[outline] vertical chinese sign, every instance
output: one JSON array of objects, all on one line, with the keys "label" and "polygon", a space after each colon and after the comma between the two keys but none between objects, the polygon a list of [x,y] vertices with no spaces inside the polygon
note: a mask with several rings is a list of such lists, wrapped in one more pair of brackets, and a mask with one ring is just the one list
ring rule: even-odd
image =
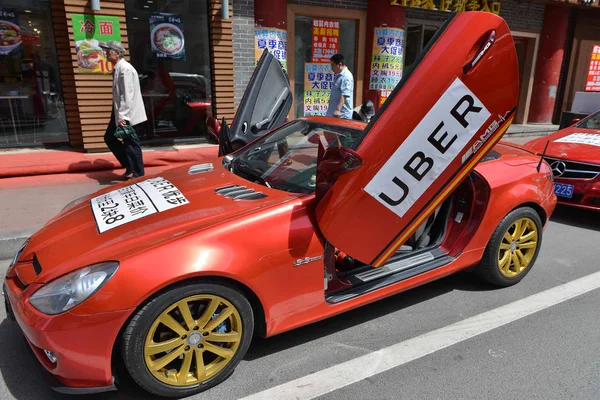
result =
[{"label": "vertical chinese sign", "polygon": [[19,26],[18,15],[13,9],[0,9],[0,55],[5,55],[12,58],[19,58],[22,56],[23,44],[23,39],[20,24]]},{"label": "vertical chinese sign", "polygon": [[384,101],[402,78],[403,62],[403,58],[405,43],[404,30],[396,28],[382,27],[376,27],[374,34],[369,86],[369,90],[380,91],[380,106]]},{"label": "vertical chinese sign", "polygon": [[586,81],[585,92],[600,92],[600,44],[598,45],[594,45],[590,59],[589,67],[588,72],[588,77]]},{"label": "vertical chinese sign", "polygon": [[152,54],[155,59],[167,58],[172,59],[180,59],[185,60],[185,51],[183,25],[182,17],[180,14],[162,13],[151,13],[149,20],[150,25]]},{"label": "vertical chinese sign", "polygon": [[327,111],[332,84],[334,76],[329,64],[317,63],[305,63],[304,98],[304,116],[325,116]]},{"label": "vertical chinese sign", "polygon": [[329,63],[331,57],[339,52],[339,44],[340,22],[339,20],[327,20],[314,18],[312,24],[313,28],[312,39],[312,63]]},{"label": "vertical chinese sign", "polygon": [[111,62],[107,61],[102,47],[110,40],[121,43],[121,36],[119,18],[111,16],[72,14],[73,32],[76,48],[78,65],[80,73],[91,73],[110,74],[114,67]]},{"label": "vertical chinese sign", "polygon": [[265,49],[266,49],[282,64],[284,71],[287,71],[287,32],[284,30],[273,28],[257,28],[254,30],[255,38],[255,65],[257,64]]}]

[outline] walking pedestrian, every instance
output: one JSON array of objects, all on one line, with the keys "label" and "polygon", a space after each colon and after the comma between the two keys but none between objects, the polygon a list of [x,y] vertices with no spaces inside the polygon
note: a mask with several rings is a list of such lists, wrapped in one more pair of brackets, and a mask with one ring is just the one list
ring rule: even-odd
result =
[{"label": "walking pedestrian", "polygon": [[331,67],[335,75],[331,88],[328,108],[326,116],[333,117],[337,117],[347,119],[352,119],[353,113],[353,97],[354,83],[353,76],[345,64],[343,54],[336,54],[329,59]]},{"label": "walking pedestrian", "polygon": [[[104,141],[125,170],[123,177],[127,178],[131,175],[135,178],[145,176],[141,146],[139,139],[135,133],[135,126],[147,120],[141,93],[138,74],[134,67],[124,59],[125,50],[121,44],[115,41],[108,41],[103,47],[107,60],[114,64],[113,77],[113,106],[111,119],[104,136]],[[133,130],[133,134],[123,135],[123,143],[114,135],[118,127],[125,128],[126,133]]]}]

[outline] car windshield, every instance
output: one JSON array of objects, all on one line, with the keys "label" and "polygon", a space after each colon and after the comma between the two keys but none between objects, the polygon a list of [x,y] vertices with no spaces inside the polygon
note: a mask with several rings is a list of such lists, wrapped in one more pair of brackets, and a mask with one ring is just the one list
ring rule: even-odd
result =
[{"label": "car windshield", "polygon": [[316,171],[319,139],[326,147],[333,146],[354,147],[362,131],[354,129],[303,120],[298,120],[285,125],[262,138],[250,144],[232,159],[225,158],[224,162],[226,167],[234,173],[248,180],[262,184],[272,188],[288,192],[309,194],[314,192],[316,184]]},{"label": "car windshield", "polygon": [[591,129],[600,130],[600,111],[598,111],[575,125],[577,127],[587,129]]}]

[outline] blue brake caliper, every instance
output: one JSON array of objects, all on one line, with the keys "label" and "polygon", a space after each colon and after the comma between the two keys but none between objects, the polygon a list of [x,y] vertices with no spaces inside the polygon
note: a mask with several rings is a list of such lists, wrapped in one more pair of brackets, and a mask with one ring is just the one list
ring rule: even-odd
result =
[{"label": "blue brake caliper", "polygon": [[[217,333],[226,333],[227,328],[225,322],[225,321],[223,322],[215,328],[214,332]],[[211,319],[215,319],[218,315],[217,313],[214,313]]]}]

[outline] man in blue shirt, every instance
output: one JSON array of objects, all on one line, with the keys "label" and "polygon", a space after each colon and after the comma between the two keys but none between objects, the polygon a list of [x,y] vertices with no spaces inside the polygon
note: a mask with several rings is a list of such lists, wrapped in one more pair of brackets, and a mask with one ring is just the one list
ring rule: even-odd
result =
[{"label": "man in blue shirt", "polygon": [[336,54],[330,58],[331,68],[335,74],[332,84],[328,108],[326,116],[331,117],[337,117],[347,119],[352,119],[353,111],[353,95],[354,83],[353,76],[345,64],[343,54]]}]

